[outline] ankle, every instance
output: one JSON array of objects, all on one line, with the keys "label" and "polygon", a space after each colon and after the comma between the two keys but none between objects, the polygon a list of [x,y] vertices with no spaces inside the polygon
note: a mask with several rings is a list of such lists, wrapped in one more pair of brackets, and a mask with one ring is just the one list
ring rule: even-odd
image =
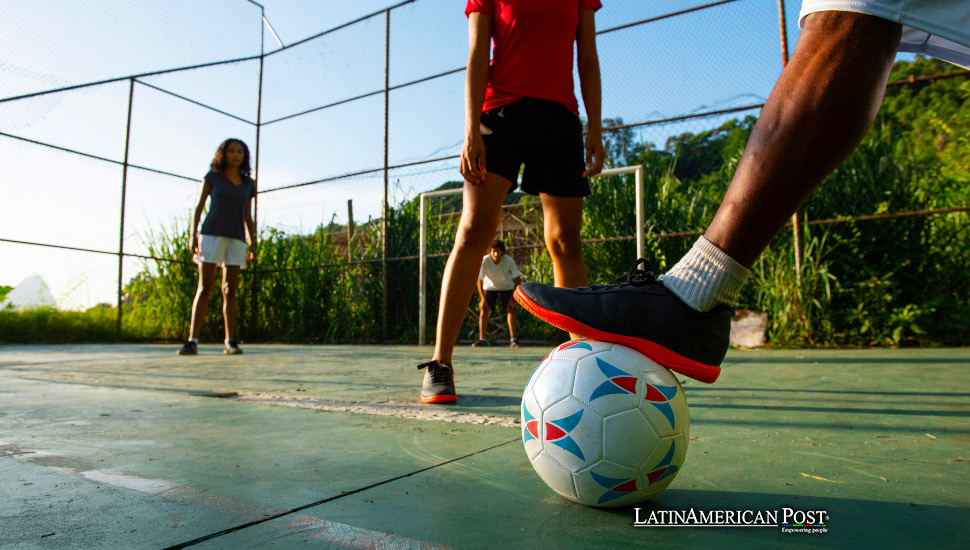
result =
[{"label": "ankle", "polygon": [[705,312],[720,304],[732,304],[736,299],[742,287],[750,275],[750,271],[701,235],[686,255],[672,268],[659,278],[664,284],[666,288],[694,310]]}]

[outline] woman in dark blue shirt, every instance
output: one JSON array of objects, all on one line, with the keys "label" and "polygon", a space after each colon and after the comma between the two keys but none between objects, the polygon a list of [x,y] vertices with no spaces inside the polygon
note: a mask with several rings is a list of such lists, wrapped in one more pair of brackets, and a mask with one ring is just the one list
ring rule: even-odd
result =
[{"label": "woman in dark blue shirt", "polygon": [[[236,310],[236,292],[239,272],[254,255],[256,242],[254,221],[251,209],[251,200],[256,194],[254,181],[250,176],[250,154],[245,142],[231,137],[220,145],[211,164],[210,171],[205,177],[200,198],[196,208],[192,228],[191,245],[195,260],[199,267],[199,282],[193,305],[190,337],[179,351],[180,356],[197,354],[199,333],[207,311],[209,297],[213,289],[216,267],[221,265],[223,269],[222,295],[225,330],[225,354],[242,354],[234,338]],[[211,196],[210,207],[199,236],[197,230],[206,202]],[[247,232],[249,237],[248,252],[246,242]]]}]

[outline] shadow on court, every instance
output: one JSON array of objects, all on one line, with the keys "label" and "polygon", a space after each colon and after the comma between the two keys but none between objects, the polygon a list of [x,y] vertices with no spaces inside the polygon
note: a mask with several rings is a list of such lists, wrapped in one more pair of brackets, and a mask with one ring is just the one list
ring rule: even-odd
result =
[{"label": "shadow on court", "polygon": [[534,473],[522,449],[517,427],[521,390],[547,348],[463,350],[455,357],[460,404],[449,407],[420,405],[415,399],[421,374],[414,368],[430,351],[414,347],[292,346],[246,346],[244,356],[223,357],[216,346],[203,346],[199,357],[177,357],[169,346],[0,346],[0,529],[0,548],[432,548],[555,547],[578,548],[730,546],[735,547],[967,547],[970,541],[970,375],[968,350],[838,350],[839,360],[829,351],[733,351],[720,381],[712,386],[684,380],[692,421],[687,461],[671,488],[641,507],[641,517],[658,510],[827,510],[829,517],[826,534],[782,533],[779,528],[635,528],[633,509],[602,510],[576,505],[552,493]]}]

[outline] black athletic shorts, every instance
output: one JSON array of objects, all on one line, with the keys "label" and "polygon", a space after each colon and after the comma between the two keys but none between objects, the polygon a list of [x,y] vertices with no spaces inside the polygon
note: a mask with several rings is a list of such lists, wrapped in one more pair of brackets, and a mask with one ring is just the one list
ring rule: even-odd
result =
[{"label": "black athletic shorts", "polygon": [[565,197],[586,197],[590,192],[588,181],[582,174],[585,170],[585,152],[581,122],[577,116],[559,102],[534,98],[524,99],[483,112],[481,122],[482,136],[486,150],[486,168],[488,172],[500,175],[512,182],[509,192],[515,191],[521,165],[525,165],[522,180],[522,191],[532,195],[542,193]]},{"label": "black athletic shorts", "polygon": [[502,310],[507,313],[509,310],[509,304],[513,295],[514,290],[498,291],[500,290],[485,290],[485,300],[490,310],[495,311],[496,307],[496,303],[499,299],[502,306]]}]

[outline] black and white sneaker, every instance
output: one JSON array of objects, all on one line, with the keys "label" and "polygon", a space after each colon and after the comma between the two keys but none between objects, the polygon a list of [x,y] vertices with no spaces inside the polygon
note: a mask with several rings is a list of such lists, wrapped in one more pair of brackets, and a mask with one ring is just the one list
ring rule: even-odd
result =
[{"label": "black and white sneaker", "polygon": [[519,343],[517,338],[511,338],[510,340],[509,347],[512,348],[517,348],[519,347]]},{"label": "black and white sneaker", "polygon": [[190,340],[188,340],[183,344],[182,348],[177,351],[177,355],[197,355],[198,351],[198,347],[197,343]]},{"label": "black and white sneaker", "polygon": [[483,339],[479,339],[471,344],[471,347],[488,347],[490,344],[487,340]]},{"label": "black and white sneaker", "polygon": [[424,403],[438,403],[455,402],[457,398],[454,381],[454,372],[452,366],[440,360],[433,360],[417,365],[417,369],[427,369],[424,377],[420,399]]},{"label": "black and white sneaker", "polygon": [[[671,293],[649,270],[649,263],[639,258],[626,275],[626,281],[619,284],[596,285],[574,289],[559,288],[535,283],[524,283],[516,289],[514,296],[519,303],[537,317],[559,328],[586,338],[620,344],[634,349],[671,370],[706,383],[713,383],[720,374],[720,365],[729,346],[730,329],[733,310],[725,305],[719,305],[707,312],[697,312]],[[642,263],[646,269],[636,269]]]},{"label": "black and white sneaker", "polygon": [[225,345],[224,354],[242,354],[243,352],[234,339],[226,339]]}]

